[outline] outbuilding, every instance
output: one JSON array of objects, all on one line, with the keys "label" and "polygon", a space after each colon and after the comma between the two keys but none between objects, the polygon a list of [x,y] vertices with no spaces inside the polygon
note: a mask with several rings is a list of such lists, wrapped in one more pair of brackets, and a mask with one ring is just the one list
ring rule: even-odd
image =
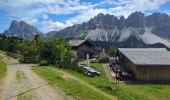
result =
[{"label": "outbuilding", "polygon": [[96,59],[100,58],[102,53],[103,49],[99,47],[95,47],[94,44],[87,40],[83,40],[73,39],[75,40],[71,40],[68,42],[75,54],[75,58],[82,58],[86,59],[86,54],[89,54],[90,58],[98,58]]},{"label": "outbuilding", "polygon": [[118,50],[120,61],[121,63],[128,72],[131,72],[136,80],[149,81],[170,81],[170,52],[168,51],[164,48],[119,48]]}]

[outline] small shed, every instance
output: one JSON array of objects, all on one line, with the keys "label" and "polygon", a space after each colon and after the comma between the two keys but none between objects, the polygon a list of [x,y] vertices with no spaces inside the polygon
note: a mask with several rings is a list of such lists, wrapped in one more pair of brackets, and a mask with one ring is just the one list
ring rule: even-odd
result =
[{"label": "small shed", "polygon": [[119,48],[118,50],[120,61],[126,70],[132,73],[134,76],[136,80],[149,81],[170,81],[170,52],[168,51],[164,48]]},{"label": "small shed", "polygon": [[76,58],[81,56],[85,58],[87,56],[85,54],[88,49],[93,47],[93,44],[90,42],[86,40],[81,40],[73,39],[75,40],[71,40],[70,39],[69,44],[71,47],[73,51],[74,49],[75,55]]}]

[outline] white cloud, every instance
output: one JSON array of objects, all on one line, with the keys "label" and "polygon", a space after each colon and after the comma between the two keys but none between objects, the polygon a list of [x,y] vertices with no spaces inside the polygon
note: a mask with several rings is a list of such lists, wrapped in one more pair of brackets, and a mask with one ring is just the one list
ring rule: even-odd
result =
[{"label": "white cloud", "polygon": [[162,12],[165,13],[169,15],[170,17],[170,10],[166,10]]},{"label": "white cloud", "polygon": [[32,25],[37,22],[38,22],[38,19],[28,18],[29,17],[26,18],[20,19],[25,21],[29,24]]},{"label": "white cloud", "polygon": [[44,23],[44,27],[43,27],[47,32],[47,30],[50,31],[59,30],[65,28],[65,25],[63,23],[56,21],[48,20],[50,21],[45,21]]},{"label": "white cloud", "polygon": [[[83,10],[81,12],[79,15],[72,18],[70,18],[64,23],[59,22],[61,23],[52,22],[50,23],[54,23],[50,25],[54,27],[51,27],[52,30],[59,30],[64,28],[68,26],[70,26],[74,24],[79,24],[83,22],[86,22],[91,18],[95,16],[100,13],[106,14],[106,13],[115,15],[116,16],[123,16],[127,17],[133,12],[138,11],[142,11],[142,12],[146,10],[150,10],[157,9],[161,6],[160,5],[164,4],[168,1],[166,0],[135,0],[120,0],[117,2],[110,2],[113,0],[107,1],[102,2],[92,5],[88,5],[87,9],[85,8],[83,9],[83,6],[79,6],[80,8],[78,8],[74,7],[70,9],[68,5],[69,12],[70,11],[76,11],[76,9],[80,9],[82,7]],[[110,9],[100,8],[92,8],[94,7],[103,4],[113,4],[117,5],[117,7],[109,8]],[[66,11],[63,12],[67,12],[67,9]],[[69,23],[71,24],[68,24]]]},{"label": "white cloud", "polygon": [[113,13],[105,9],[90,9],[90,10],[83,12],[79,15],[75,17],[69,19],[68,22],[74,23],[75,24],[79,24],[83,22],[87,22],[90,18],[92,18],[98,14],[100,13],[107,14],[105,13],[111,14]]},{"label": "white cloud", "polygon": [[[6,10],[7,14],[8,17],[24,20],[30,24],[40,23],[42,27],[42,30],[46,32],[49,31],[59,30],[64,28],[68,26],[72,26],[73,24],[77,24],[88,21],[91,18],[95,16],[100,13],[104,13],[105,14],[107,13],[112,14],[116,16],[120,16],[124,15],[126,17],[133,12],[137,11],[141,11],[143,12],[147,10],[152,10],[159,9],[160,6],[164,4],[170,0],[115,0],[104,0],[97,3],[84,2],[80,2],[80,0],[0,0],[0,9]],[[48,14],[60,15],[64,15],[73,14],[75,13],[79,13],[79,14],[62,22],[60,20],[56,21],[55,20],[51,20]],[[99,6],[103,6],[104,4],[104,6],[111,5],[109,8],[102,7],[98,8]],[[43,19],[43,22],[38,21],[39,17]]]},{"label": "white cloud", "polygon": [[44,4],[57,3],[62,3],[65,1],[63,0],[1,0],[0,3],[0,8],[5,8],[3,7],[8,8],[13,8],[27,6],[33,4],[39,4],[37,3],[41,4],[40,3]]},{"label": "white cloud", "polygon": [[46,15],[44,15],[42,16],[44,20],[43,19],[42,26],[42,30],[45,32],[53,31],[57,31],[67,27],[70,26],[74,25],[73,24],[69,22],[63,23],[58,21],[54,21],[47,18],[50,18]]},{"label": "white cloud", "polygon": [[128,17],[132,12],[139,11],[143,11],[141,12],[148,10],[160,9],[159,8],[159,7],[169,1],[170,0],[134,0],[130,1],[124,1],[124,4],[120,6],[108,9],[114,13],[114,15],[118,16],[125,15],[123,16]]},{"label": "white cloud", "polygon": [[48,20],[48,16],[44,14],[42,17],[44,20]]},{"label": "white cloud", "polygon": [[100,13],[105,13],[103,14],[110,13],[111,15],[111,12],[106,11],[108,10],[102,9],[91,9],[85,12],[83,12],[79,15],[75,17],[71,18],[65,22],[63,23],[58,21],[54,21],[47,19],[49,17],[46,15],[43,16],[44,20],[45,19],[43,23],[43,31],[47,32],[50,31],[57,31],[67,27],[71,26],[75,24],[80,24],[80,23],[88,21],[89,19],[95,16]]},{"label": "white cloud", "polygon": [[8,11],[10,15],[16,16],[20,16],[22,15],[20,14],[25,14],[21,16],[23,16],[26,15],[26,14],[30,16],[35,16],[46,13],[59,14],[68,14],[81,11],[87,10],[93,7],[94,6],[88,3],[80,3],[79,0],[19,0],[0,0],[0,9],[4,9]]}]

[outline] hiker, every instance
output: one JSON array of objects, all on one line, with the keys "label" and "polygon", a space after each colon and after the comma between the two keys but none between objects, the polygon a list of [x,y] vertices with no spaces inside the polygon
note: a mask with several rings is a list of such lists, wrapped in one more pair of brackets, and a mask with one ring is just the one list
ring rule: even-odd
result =
[{"label": "hiker", "polygon": [[116,83],[119,83],[120,77],[120,75],[117,71],[116,73]]},{"label": "hiker", "polygon": [[119,81],[119,77],[118,68],[116,68],[115,71],[115,75],[116,83],[120,82]]},{"label": "hiker", "polygon": [[122,79],[122,71],[119,67],[118,72],[120,76],[120,80],[119,78],[120,82]]}]

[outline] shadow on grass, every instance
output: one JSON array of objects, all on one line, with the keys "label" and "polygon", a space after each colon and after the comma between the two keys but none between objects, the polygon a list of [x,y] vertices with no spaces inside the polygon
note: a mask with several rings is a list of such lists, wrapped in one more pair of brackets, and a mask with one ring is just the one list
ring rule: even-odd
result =
[{"label": "shadow on grass", "polygon": [[130,85],[170,85],[170,81],[142,81],[132,80],[130,81],[124,81],[125,84]]}]

